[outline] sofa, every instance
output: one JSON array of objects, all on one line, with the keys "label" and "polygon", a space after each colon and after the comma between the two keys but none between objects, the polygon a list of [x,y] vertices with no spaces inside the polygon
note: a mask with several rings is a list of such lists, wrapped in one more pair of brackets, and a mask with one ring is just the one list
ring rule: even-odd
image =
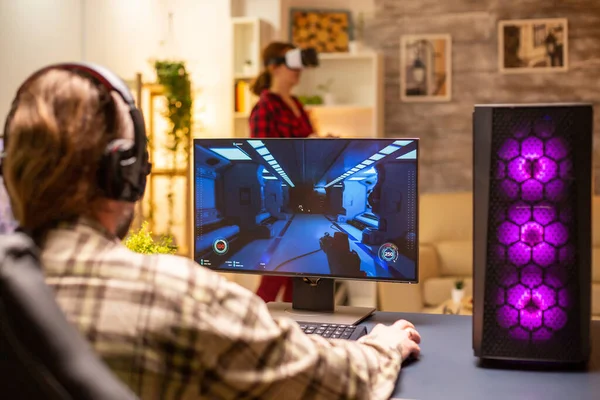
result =
[{"label": "sofa", "polygon": [[[453,286],[456,281],[462,279],[465,284],[465,296],[472,296],[472,226],[473,222],[472,209],[472,195],[469,191],[462,193],[440,193],[424,194],[420,196],[419,233],[420,248],[419,253],[419,283],[412,285],[385,283],[378,283],[378,308],[383,311],[421,312],[429,313],[439,312],[441,304],[450,299]],[[592,314],[596,320],[600,317],[600,196],[594,196],[592,211]]]}]

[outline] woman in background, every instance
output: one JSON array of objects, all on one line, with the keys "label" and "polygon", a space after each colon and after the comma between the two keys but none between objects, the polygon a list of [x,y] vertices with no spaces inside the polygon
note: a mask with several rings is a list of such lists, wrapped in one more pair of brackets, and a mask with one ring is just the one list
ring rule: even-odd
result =
[{"label": "woman in background", "polygon": [[[291,94],[292,88],[298,84],[301,76],[301,70],[289,68],[279,60],[285,56],[286,52],[295,48],[291,43],[272,42],[263,50],[262,59],[264,69],[253,84],[252,90],[259,98],[250,115],[250,128],[251,136],[255,138],[304,138],[314,135],[314,131],[308,115],[300,101]],[[263,276],[256,294],[266,302],[274,301],[282,288],[284,288],[283,301],[292,302],[292,279],[287,277]]]},{"label": "woman in background", "polygon": [[250,116],[250,126],[251,136],[267,138],[272,137],[291,137],[304,138],[310,136],[314,133],[309,117],[300,101],[291,94],[292,88],[298,84],[301,76],[301,70],[288,68],[280,59],[285,56],[286,52],[295,48],[291,43],[273,42],[263,50],[262,57],[264,69],[253,84],[252,90],[259,98],[258,102],[253,109]]}]

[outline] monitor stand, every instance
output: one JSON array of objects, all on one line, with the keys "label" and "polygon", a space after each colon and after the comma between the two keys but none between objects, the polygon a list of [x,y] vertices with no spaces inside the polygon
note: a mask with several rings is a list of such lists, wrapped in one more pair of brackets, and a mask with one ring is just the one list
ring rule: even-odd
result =
[{"label": "monitor stand", "polygon": [[372,314],[377,309],[370,307],[335,306],[335,280],[322,278],[293,278],[293,303],[271,302],[267,304],[269,311],[274,318],[285,317],[290,318],[298,322],[303,322],[352,325],[357,324]]}]

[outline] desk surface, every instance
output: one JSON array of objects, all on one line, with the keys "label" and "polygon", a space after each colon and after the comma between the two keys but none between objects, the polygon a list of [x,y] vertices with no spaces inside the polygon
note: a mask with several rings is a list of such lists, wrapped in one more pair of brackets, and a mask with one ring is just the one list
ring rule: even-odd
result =
[{"label": "desk surface", "polygon": [[600,399],[600,321],[592,321],[592,345],[593,351],[588,370],[583,372],[550,372],[486,369],[478,367],[472,348],[472,318],[468,316],[377,312],[363,323],[370,328],[378,323],[390,324],[399,319],[404,318],[414,323],[422,338],[421,349],[421,359],[406,366],[401,371],[393,398],[417,400],[444,399],[478,400],[511,399],[544,400],[557,399],[570,399],[585,400]]}]

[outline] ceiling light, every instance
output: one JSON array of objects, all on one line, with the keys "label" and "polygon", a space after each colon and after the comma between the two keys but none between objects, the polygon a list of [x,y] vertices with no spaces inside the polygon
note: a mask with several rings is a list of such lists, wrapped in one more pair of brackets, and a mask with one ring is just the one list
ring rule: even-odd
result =
[{"label": "ceiling light", "polygon": [[392,145],[390,145],[380,151],[379,153],[383,154],[388,155],[400,149],[400,147]]},{"label": "ceiling light", "polygon": [[238,148],[211,148],[210,150],[216,153],[229,160],[233,161],[248,160],[252,159],[244,152]]},{"label": "ceiling light", "polygon": [[262,147],[256,150],[260,155],[264,156],[271,153],[269,151],[266,147]]},{"label": "ceiling light", "polygon": [[264,146],[264,143],[260,140],[248,140],[247,142],[254,148],[256,149]]}]

